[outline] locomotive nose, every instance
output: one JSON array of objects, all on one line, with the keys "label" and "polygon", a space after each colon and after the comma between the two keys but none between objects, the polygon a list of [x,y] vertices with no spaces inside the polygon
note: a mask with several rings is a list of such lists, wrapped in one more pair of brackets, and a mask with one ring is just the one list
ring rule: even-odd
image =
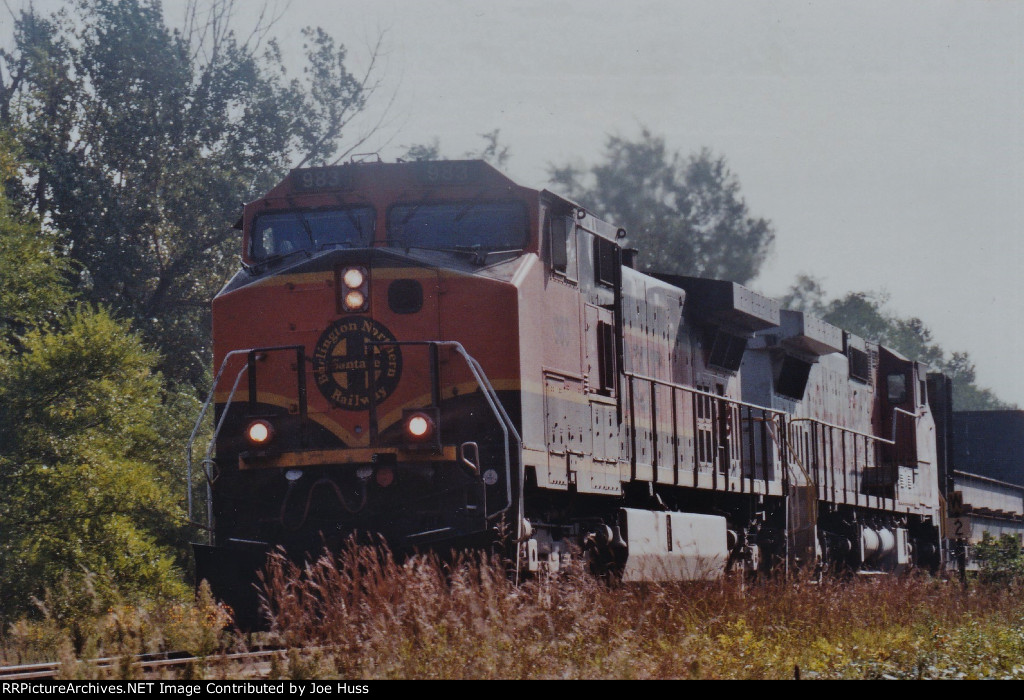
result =
[{"label": "locomotive nose", "polygon": [[[382,441],[382,433],[394,433],[406,410],[439,405],[441,398],[437,385],[440,379],[436,359],[426,344],[453,332],[444,328],[445,316],[439,300],[442,271],[436,266],[389,249],[333,250],[327,267],[333,271],[333,307],[327,320],[319,322],[318,334],[310,343],[310,382],[317,390],[311,392],[311,412],[325,424],[339,426],[339,434],[349,448],[406,444],[419,450],[425,445],[439,446],[439,416],[431,417],[424,437],[410,434],[390,435]],[[324,312],[310,307],[311,315]]]}]

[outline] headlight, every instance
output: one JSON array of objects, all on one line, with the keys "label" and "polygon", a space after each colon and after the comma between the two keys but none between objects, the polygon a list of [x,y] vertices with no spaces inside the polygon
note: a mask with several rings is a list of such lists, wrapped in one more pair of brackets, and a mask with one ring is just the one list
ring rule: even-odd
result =
[{"label": "headlight", "polygon": [[365,276],[361,270],[357,268],[348,268],[343,275],[343,281],[346,287],[353,289],[357,289],[362,286],[365,280]]},{"label": "headlight", "polygon": [[407,416],[406,425],[406,431],[409,437],[417,441],[429,439],[432,435],[434,431],[434,424],[430,417],[423,413],[413,413]]},{"label": "headlight", "polygon": [[347,311],[357,311],[362,309],[365,304],[365,297],[362,292],[355,290],[345,293],[344,306]]},{"label": "headlight", "polygon": [[336,272],[339,287],[340,303],[341,310],[345,312],[359,312],[369,310],[369,294],[368,271],[362,267],[347,267]]},{"label": "headlight", "polygon": [[258,447],[267,445],[273,439],[274,431],[272,425],[266,420],[260,419],[254,421],[249,424],[245,432],[246,437],[251,444]]}]

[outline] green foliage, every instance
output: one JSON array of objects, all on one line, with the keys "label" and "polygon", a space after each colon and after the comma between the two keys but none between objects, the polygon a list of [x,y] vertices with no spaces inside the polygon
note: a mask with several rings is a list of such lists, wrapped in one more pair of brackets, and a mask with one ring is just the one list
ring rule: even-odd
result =
[{"label": "green foliage", "polygon": [[[64,282],[70,266],[56,251],[56,237],[40,231],[39,223],[31,218],[19,218],[12,202],[0,192],[0,354],[12,348],[18,334],[24,332],[30,325],[52,321],[56,312],[68,305],[70,295]],[[0,134],[0,181],[8,182],[17,176],[19,165],[13,156],[14,148],[7,135]]]},{"label": "green foliage", "polygon": [[445,159],[441,152],[439,139],[435,137],[430,143],[424,144],[415,144],[402,147],[406,149],[400,160],[411,162],[418,162],[442,160]]},{"label": "green foliage", "polygon": [[16,17],[13,45],[0,54],[0,128],[11,129],[30,165],[14,191],[18,200],[60,231],[83,280],[79,290],[87,301],[103,304],[133,319],[146,338],[161,350],[163,370],[176,379],[200,385],[208,358],[209,301],[236,266],[238,235],[232,228],[240,204],[270,188],[294,162],[320,164],[345,154],[338,149],[351,117],[364,109],[376,86],[371,71],[357,78],[346,69],[347,52],[322,30],[305,31],[306,69],[300,78],[288,79],[276,44],[260,42],[270,27],[258,23],[247,40],[230,30],[235,0],[211,0],[197,5],[181,30],[166,26],[159,0],[76,0],[60,12],[45,18],[29,6]]},{"label": "green foliage", "polygon": [[181,499],[161,449],[167,437],[160,435],[163,390],[160,376],[152,371],[157,359],[124,324],[106,313],[79,306],[62,317],[59,331],[31,330],[22,339],[23,351],[6,359],[0,371],[0,529],[0,587],[5,594],[0,602],[0,618],[25,609],[30,597],[65,577],[81,580],[89,570],[97,577],[94,584],[103,590],[116,584],[128,594],[179,595],[184,591],[171,548],[158,540],[179,526]]},{"label": "green foliage", "polygon": [[678,151],[670,152],[663,139],[644,129],[639,139],[632,141],[614,135],[607,139],[603,162],[588,168],[566,165],[550,168],[551,182],[564,193],[627,231],[629,243],[639,249],[638,265],[646,271],[726,279],[744,283],[756,277],[774,242],[774,232],[768,220],[751,216],[741,195],[738,179],[729,169],[723,157],[715,157],[707,148],[685,159]]},{"label": "green foliage", "polygon": [[802,274],[781,301],[784,306],[809,313],[851,332],[884,345],[908,357],[925,363],[949,376],[953,382],[953,404],[957,410],[988,410],[1012,408],[1013,406],[1002,401],[990,390],[976,386],[975,367],[967,352],[954,352],[949,356],[934,339],[931,331],[920,318],[901,318],[886,310],[888,295],[869,292],[852,292],[840,298],[828,300],[819,280]]},{"label": "green foliage", "polygon": [[[81,607],[67,591],[86,588],[112,601],[115,581],[122,595],[177,595],[183,591],[179,566],[188,535],[179,510],[183,496],[178,459],[196,404],[191,392],[168,389],[154,369],[158,359],[123,322],[86,304],[73,305],[67,282],[70,266],[36,218],[22,213],[0,193],[0,302],[4,311],[0,339],[0,563],[0,620],[26,611],[32,597],[41,597],[44,589],[66,591],[54,599],[64,601],[65,614],[76,615]],[[8,178],[20,168],[9,143],[0,142],[0,165]]]},{"label": "green foliage", "polygon": [[[65,679],[81,679],[109,677],[90,660],[122,657],[113,673],[114,677],[127,678],[138,675],[140,670],[130,663],[136,654],[182,651],[200,657],[224,651],[235,640],[226,629],[230,623],[228,611],[214,601],[206,584],[201,585],[194,601],[128,602],[114,587],[102,594],[93,584],[93,578],[62,580],[37,603],[39,613],[36,619],[20,618],[0,634],[0,664],[9,665],[57,660],[62,662],[61,677]],[[186,670],[194,675],[202,669],[193,667]]]},{"label": "green foliage", "polygon": [[1006,533],[997,539],[986,532],[981,541],[972,545],[974,556],[979,565],[979,580],[984,583],[997,584],[1019,584],[1024,583],[1024,551],[1019,538]]}]

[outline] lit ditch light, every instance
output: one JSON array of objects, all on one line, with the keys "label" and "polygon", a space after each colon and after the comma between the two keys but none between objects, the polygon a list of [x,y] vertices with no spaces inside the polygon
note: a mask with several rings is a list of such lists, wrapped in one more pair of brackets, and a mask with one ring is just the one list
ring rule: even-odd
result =
[{"label": "lit ditch light", "polygon": [[427,417],[420,415],[415,415],[409,420],[408,429],[411,437],[415,439],[422,439],[430,434],[432,427],[430,422]]},{"label": "lit ditch light", "polygon": [[349,267],[342,270],[340,275],[342,307],[345,312],[362,312],[369,309],[369,290],[368,275],[366,269],[361,267]]},{"label": "lit ditch light", "polygon": [[272,426],[267,420],[259,419],[250,423],[246,429],[245,434],[246,438],[253,446],[260,447],[264,446],[270,443],[274,436],[274,431]]},{"label": "lit ditch light", "polygon": [[406,447],[413,449],[422,449],[426,448],[435,449],[440,449],[440,439],[438,427],[439,423],[439,410],[435,408],[427,408],[423,409],[404,409],[403,414],[403,424]]}]

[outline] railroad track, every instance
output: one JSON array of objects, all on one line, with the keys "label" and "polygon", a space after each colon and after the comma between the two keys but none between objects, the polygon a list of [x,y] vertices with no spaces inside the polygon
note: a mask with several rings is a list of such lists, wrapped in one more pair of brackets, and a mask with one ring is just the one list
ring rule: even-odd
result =
[{"label": "railroad track", "polygon": [[[143,677],[177,669],[184,669],[190,664],[218,665],[228,663],[256,663],[255,677],[264,677],[269,670],[271,662],[276,655],[283,660],[287,653],[287,649],[271,649],[259,651],[212,655],[203,657],[196,657],[183,652],[171,652],[159,654],[148,654],[133,656],[130,662],[133,669],[141,670]],[[0,681],[11,681],[55,679],[62,670],[63,662],[44,662],[40,663],[0,667]],[[98,671],[110,671],[118,668],[126,662],[122,656],[76,661]]]}]

